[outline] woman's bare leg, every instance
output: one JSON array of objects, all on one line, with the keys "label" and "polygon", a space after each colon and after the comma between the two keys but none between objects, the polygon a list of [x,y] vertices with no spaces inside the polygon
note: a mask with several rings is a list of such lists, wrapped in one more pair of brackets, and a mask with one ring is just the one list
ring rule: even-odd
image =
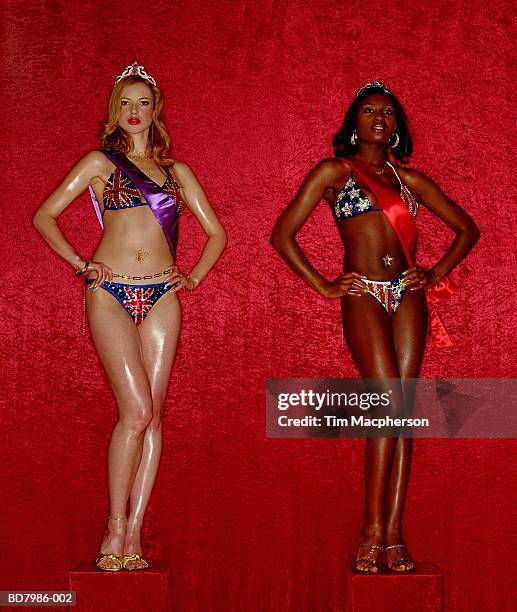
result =
[{"label": "woman's bare leg", "polygon": [[[143,361],[140,339],[135,325],[130,317],[116,299],[100,287],[96,292],[86,289],[86,305],[92,338],[96,349],[107,375],[118,405],[119,417],[111,436],[108,455],[108,479],[109,483],[110,517],[115,518],[125,517],[128,498],[142,454],[143,441],[146,429],[152,418],[152,399],[150,385]],[[122,554],[126,530],[126,520],[110,520],[101,547],[101,553]],[[102,567],[113,567],[115,562],[107,560],[102,563]]]},{"label": "woman's bare leg", "polygon": [[[158,300],[138,329],[141,341],[144,363],[151,388],[153,404],[153,416],[145,432],[142,455],[130,495],[130,511],[124,546],[124,555],[142,554],[140,535],[144,516],[155,480],[160,460],[162,444],[162,413],[179,336],[181,317],[180,303],[175,293],[170,292]],[[126,566],[135,568],[145,566],[141,561],[127,561]]]},{"label": "woman's bare leg", "polygon": [[[412,291],[407,293],[392,318],[393,331],[396,350],[405,403],[412,405],[414,397],[414,387],[407,379],[418,379],[425,349],[427,330],[427,308],[423,291]],[[386,503],[385,528],[385,545],[403,544],[402,531],[402,520],[409,480],[412,455],[413,442],[411,438],[399,438],[397,444],[389,482]],[[408,556],[408,552],[390,548],[387,552],[387,562],[390,567],[405,552],[404,557],[408,557],[408,563],[392,566],[396,571],[406,571],[414,565]]]},{"label": "woman's bare leg", "polygon": [[[397,379],[399,374],[390,318],[373,296],[365,294],[360,297],[346,296],[342,299],[344,335],[349,349],[359,371],[361,377],[373,379]],[[380,546],[384,545],[384,509],[387,486],[397,438],[370,438],[366,440],[365,459],[365,517],[360,542]],[[377,568],[367,561],[361,561],[355,564],[358,570],[376,574]],[[402,401],[402,390],[393,389],[392,402],[398,410]],[[355,560],[366,558],[366,550],[360,546]],[[379,565],[383,552],[377,549],[372,558]]]}]

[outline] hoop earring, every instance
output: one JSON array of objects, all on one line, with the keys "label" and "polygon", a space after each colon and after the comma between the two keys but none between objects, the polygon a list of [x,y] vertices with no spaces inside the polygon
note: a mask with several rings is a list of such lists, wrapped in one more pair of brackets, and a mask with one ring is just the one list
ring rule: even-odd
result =
[{"label": "hoop earring", "polygon": [[352,145],[356,145],[357,143],[357,134],[356,129],[354,129],[351,136],[350,141]]},{"label": "hoop earring", "polygon": [[398,133],[394,132],[396,138],[394,144],[390,145],[390,148],[396,148],[399,144],[400,141]]}]

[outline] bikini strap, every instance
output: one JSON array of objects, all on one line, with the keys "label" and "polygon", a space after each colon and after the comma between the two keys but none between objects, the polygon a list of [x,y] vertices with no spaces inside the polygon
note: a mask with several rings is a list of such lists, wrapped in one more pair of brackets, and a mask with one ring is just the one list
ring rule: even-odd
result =
[{"label": "bikini strap", "polygon": [[391,169],[392,169],[400,184],[401,188],[403,187],[403,184],[394,166],[388,161],[387,160],[387,165],[389,165]]},{"label": "bikini strap", "polygon": [[[121,168],[117,165],[115,165],[114,176],[114,185],[116,185],[118,180],[119,189],[122,178],[122,172]],[[116,194],[117,199],[119,196],[118,190]]]},{"label": "bikini strap", "polygon": [[178,189],[182,189],[181,185],[180,184],[174,175],[170,170],[170,168],[171,167],[167,166],[165,168],[168,176]]}]

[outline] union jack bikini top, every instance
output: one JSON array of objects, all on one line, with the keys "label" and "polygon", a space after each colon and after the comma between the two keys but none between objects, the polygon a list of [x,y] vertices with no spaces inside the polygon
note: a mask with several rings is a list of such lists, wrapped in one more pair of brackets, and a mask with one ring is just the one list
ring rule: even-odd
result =
[{"label": "union jack bikini top", "polygon": [[[121,210],[149,204],[145,201],[141,201],[140,193],[132,180],[117,165],[115,169],[108,179],[103,192],[103,198],[104,208],[102,216],[106,210]],[[167,178],[161,189],[167,193],[173,200],[177,201],[177,214],[180,215],[184,205],[178,185],[176,181],[170,173],[169,169],[165,167]]]},{"label": "union jack bikini top", "polygon": [[338,225],[344,220],[355,216],[374,211],[382,211],[382,208],[374,208],[369,198],[358,185],[353,177],[353,171],[351,176],[336,198],[334,209]]}]

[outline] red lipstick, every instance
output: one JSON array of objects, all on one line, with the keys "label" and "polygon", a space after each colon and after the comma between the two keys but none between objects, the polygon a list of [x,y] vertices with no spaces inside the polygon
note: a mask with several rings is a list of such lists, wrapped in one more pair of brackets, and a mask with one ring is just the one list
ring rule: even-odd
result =
[{"label": "red lipstick", "polygon": [[131,117],[133,118],[128,119],[128,123],[132,125],[137,125],[141,122],[140,119],[139,119],[135,117]]}]

